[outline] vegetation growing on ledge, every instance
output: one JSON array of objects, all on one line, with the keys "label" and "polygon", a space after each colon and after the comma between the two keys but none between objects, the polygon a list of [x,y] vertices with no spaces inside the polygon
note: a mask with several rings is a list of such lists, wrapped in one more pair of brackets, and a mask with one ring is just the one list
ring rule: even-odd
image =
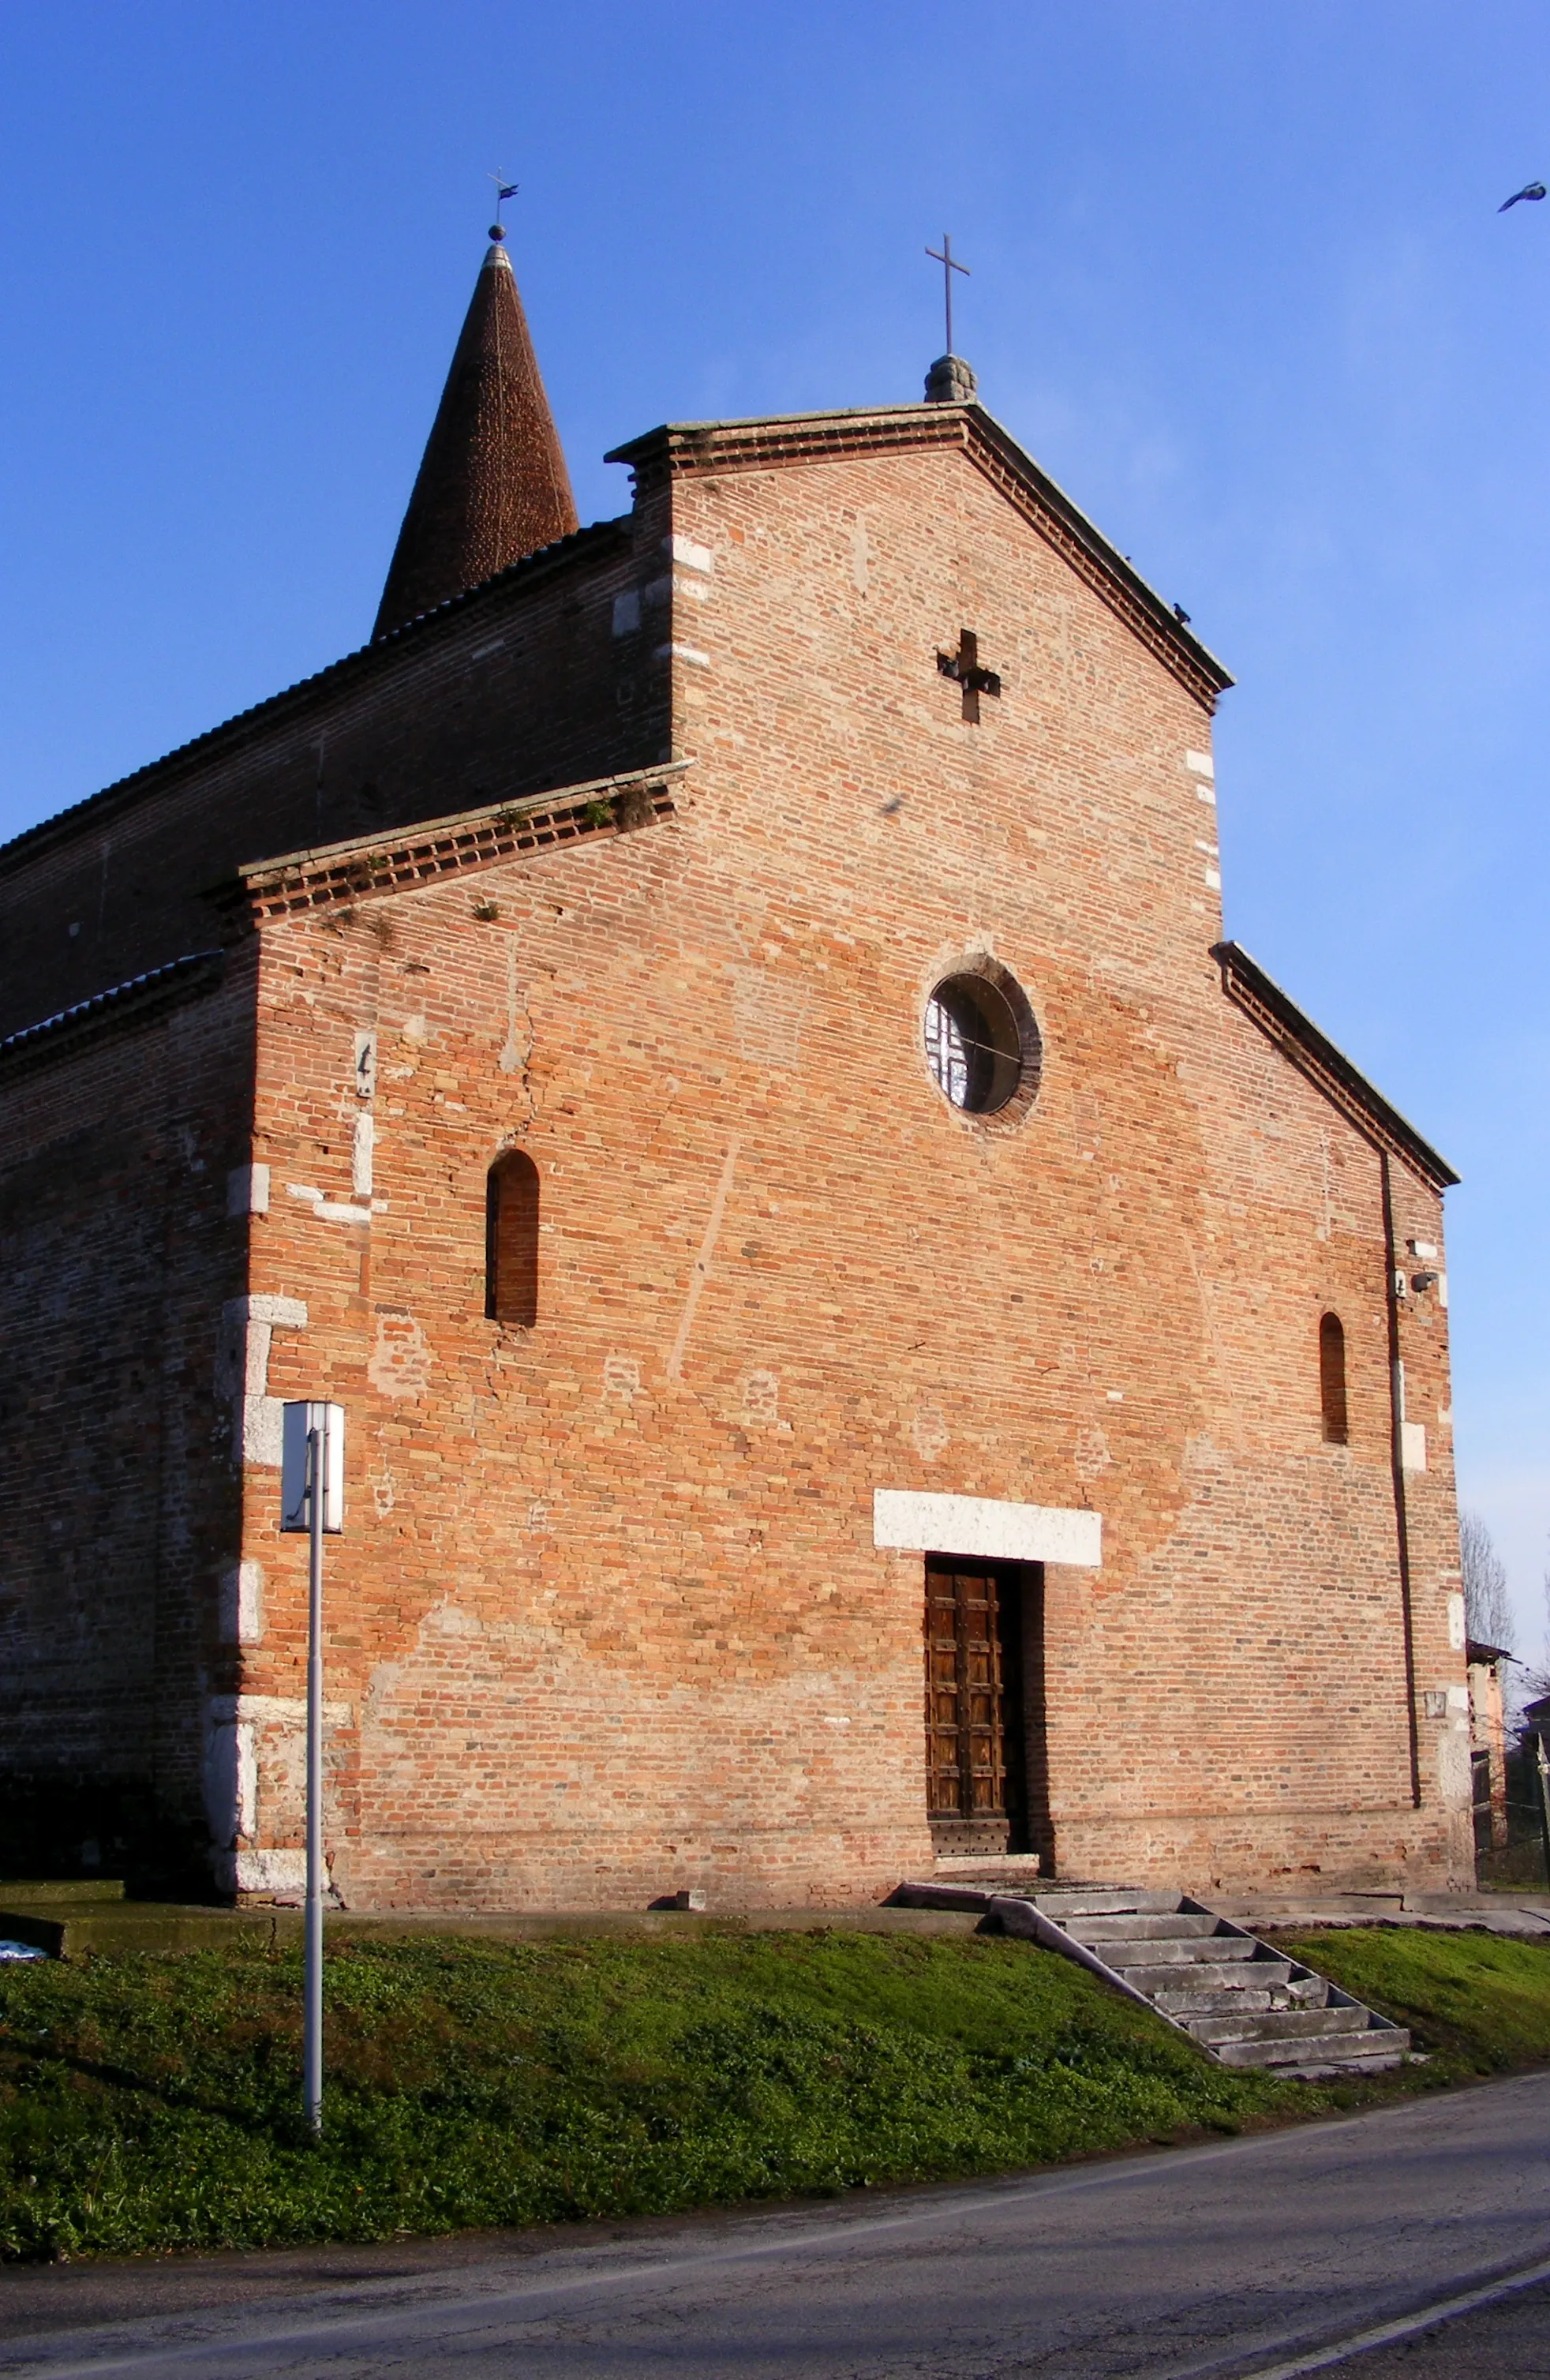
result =
[{"label": "vegetation growing on ledge", "polygon": [[1435,2060],[1349,2086],[1301,2084],[1215,2068],[1169,2028],[1058,1956],[995,1938],[726,1931],[665,1939],[593,1938],[505,1944],[441,1938],[351,1942],[328,1959],[326,2136],[314,2148],[299,2123],[299,1955],[250,1947],[0,1969],[0,2254],[13,2259],[338,2240],[657,2211],[988,2172],[1356,2105],[1550,2053],[1550,1949],[1487,1937],[1366,1932],[1299,1937],[1300,1951],[1415,2028]]}]

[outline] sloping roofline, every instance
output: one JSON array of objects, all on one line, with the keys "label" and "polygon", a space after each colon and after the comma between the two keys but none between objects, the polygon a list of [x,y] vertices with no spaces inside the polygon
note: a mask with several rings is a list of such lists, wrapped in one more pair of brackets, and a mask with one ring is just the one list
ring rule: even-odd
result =
[{"label": "sloping roofline", "polygon": [[611,451],[604,459],[630,466],[639,488],[683,472],[761,468],[817,461],[842,455],[939,445],[957,446],[986,475],[1169,670],[1209,714],[1232,679],[1223,664],[1002,425],[976,403],[925,404],[666,424]]},{"label": "sloping roofline", "polygon": [[407,642],[432,632],[453,616],[490,598],[494,591],[565,566],[595,547],[628,540],[628,515],[591,524],[521,559],[474,588],[468,589],[303,679],[252,706],[18,834],[0,845],[0,870],[85,823],[135,797],[163,771],[170,773],[255,735],[293,715],[301,715],[324,689],[332,692],[382,667]]},{"label": "sloping roofline", "polygon": [[1220,965],[1224,993],[1372,1140],[1401,1158],[1438,1191],[1456,1185],[1461,1178],[1236,941],[1226,941],[1213,946],[1211,954]]}]

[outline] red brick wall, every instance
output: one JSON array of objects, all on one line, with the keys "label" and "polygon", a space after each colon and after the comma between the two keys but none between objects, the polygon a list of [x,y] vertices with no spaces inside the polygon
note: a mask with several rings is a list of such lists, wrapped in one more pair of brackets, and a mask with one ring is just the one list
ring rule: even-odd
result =
[{"label": "red brick wall", "polygon": [[[1468,1762],[1454,1807],[1448,1594],[1457,1586],[1444,1318],[1435,1295],[1407,1297],[1399,1320],[1410,1414],[1426,1423],[1429,1469],[1406,1483],[1418,1797],[1391,1455],[1387,1245],[1377,1155],[1222,995],[1214,817],[1184,757],[1207,742],[1201,709],[959,453],[939,452],[679,479],[670,525],[712,563],[677,571],[674,742],[693,756],[676,821],[263,932],[254,1153],[273,1169],[271,1209],[252,1222],[252,1291],[306,1303],[308,1327],[274,1334],[272,1392],[338,1396],[350,1412],[350,1524],[331,1564],[332,1822],[335,1880],[356,1903],[599,1905],[702,1883],[721,1901],[851,1900],[925,1867],[920,1559],[873,1548],[872,1490],[915,1488],[1102,1512],[1103,1569],[1049,1572],[1045,1632],[1049,1791],[1043,1838],[1066,1873],[1228,1885],[1462,1876],[1468,1864]],[[264,1569],[263,1633],[244,1647],[241,1718],[254,1767],[238,1880],[261,1890],[295,1870],[304,1549],[276,1535],[274,1474],[248,1470],[243,1552]],[[1015,1129],[955,1115],[927,1076],[919,1024],[930,986],[963,953],[990,951],[1024,986],[1045,1037],[1041,1096]],[[508,1144],[527,1148],[543,1177],[539,1322],[523,1334],[483,1318],[484,1174]],[[1347,1330],[1350,1445],[1320,1437],[1318,1320],[1333,1308]],[[966,625],[1005,686],[975,729],[933,660]],[[1439,1240],[1436,1196],[1395,1163],[1395,1235]],[[369,1105],[374,1130],[370,1220],[348,1220],[357,1120]],[[668,497],[642,508],[637,567],[654,569]],[[355,1089],[360,1034],[379,1037],[374,1098]]]},{"label": "red brick wall", "polygon": [[227,1168],[244,1161],[250,1134],[252,954],[236,953],[221,981],[170,1008],[128,1007],[112,1027],[58,1038],[0,1069],[0,1868],[22,1876],[100,1861],[114,1873],[208,1872],[201,1772],[209,1695],[236,1682],[220,1671],[215,1630],[218,1574],[237,1554],[240,1479],[212,1392],[223,1306],[245,1291],[246,1222],[227,1217]]}]

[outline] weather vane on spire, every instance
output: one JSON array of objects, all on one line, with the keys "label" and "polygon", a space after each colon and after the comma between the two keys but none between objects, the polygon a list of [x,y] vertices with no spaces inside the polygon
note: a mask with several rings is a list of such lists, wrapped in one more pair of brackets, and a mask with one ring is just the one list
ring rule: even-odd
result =
[{"label": "weather vane on spire", "polygon": [[944,232],[942,251],[926,249],[926,255],[943,265],[946,327],[946,354],[950,356],[953,353],[952,327],[952,295],[951,273],[956,271],[969,278],[971,270],[951,257],[950,236]]},{"label": "weather vane on spire", "polygon": [[501,209],[506,200],[517,194],[519,185],[515,182],[507,183],[502,172],[490,173],[488,177],[497,185],[497,221],[490,226],[490,237],[498,243],[504,240],[504,229],[499,218]]}]

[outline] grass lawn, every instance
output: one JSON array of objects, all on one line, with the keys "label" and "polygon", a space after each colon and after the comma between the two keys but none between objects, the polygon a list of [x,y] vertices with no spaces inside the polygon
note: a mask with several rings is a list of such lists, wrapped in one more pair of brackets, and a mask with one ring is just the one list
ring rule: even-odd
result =
[{"label": "grass lawn", "polygon": [[1215,2068],[1169,2028],[1057,1955],[996,1937],[742,1933],[730,1929],[672,1938],[494,1944],[445,1938],[348,1943],[328,1958],[326,2136],[314,2147],[298,2124],[300,1953],[247,1947],[0,1968],[0,2256],[13,2259],[368,2238],[581,2216],[636,2214],[994,2171],[1345,2107],[1550,2056],[1550,1949],[1494,1938],[1371,1930],[1299,1937],[1299,1952],[1415,2028],[1433,2061],[1362,2083],[1312,2086]]}]

